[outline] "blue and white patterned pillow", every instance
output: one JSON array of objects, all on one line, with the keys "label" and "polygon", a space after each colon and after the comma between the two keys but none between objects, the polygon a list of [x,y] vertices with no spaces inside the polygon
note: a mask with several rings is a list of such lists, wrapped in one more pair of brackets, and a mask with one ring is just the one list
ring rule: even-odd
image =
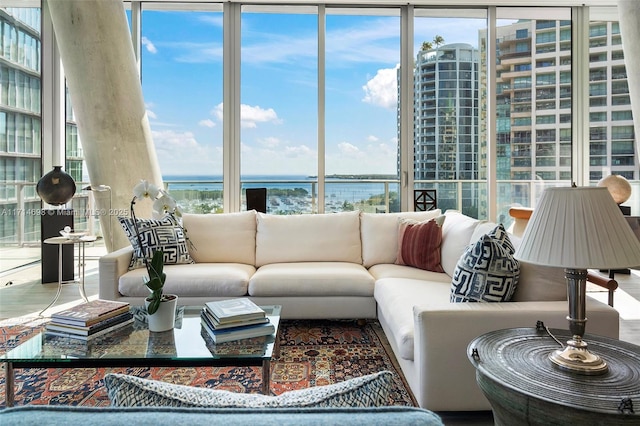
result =
[{"label": "blue and white patterned pillow", "polygon": [[360,377],[329,385],[313,387],[285,392],[277,396],[272,396],[257,394],[245,394],[207,388],[202,388],[173,384],[126,375],[112,373],[105,375],[104,381],[112,406],[127,407],[154,406],[234,408],[247,407],[374,407],[389,405],[389,399],[392,383],[392,373],[387,370],[377,373]]},{"label": "blue and white patterned pillow", "polygon": [[491,232],[482,236],[477,242],[468,246],[459,260],[453,274],[450,301],[453,302],[505,302],[511,300],[516,288],[520,273],[520,262],[513,257],[515,250],[502,224],[500,224]]},{"label": "blue and white patterned pillow", "polygon": [[134,250],[133,256],[128,269],[133,269],[144,266],[144,258],[151,259],[155,251],[159,250],[163,251],[164,264],[183,264],[194,263],[189,253],[187,245],[188,241],[184,230],[175,217],[169,214],[160,219],[137,219],[138,228],[142,247],[139,245],[134,225],[133,219],[125,217],[119,217],[118,219],[122,227]]}]

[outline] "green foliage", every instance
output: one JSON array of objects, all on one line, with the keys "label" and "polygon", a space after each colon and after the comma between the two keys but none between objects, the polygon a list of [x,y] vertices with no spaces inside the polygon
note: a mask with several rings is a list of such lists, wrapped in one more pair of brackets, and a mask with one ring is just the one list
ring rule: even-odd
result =
[{"label": "green foliage", "polygon": [[163,299],[163,289],[166,279],[166,275],[163,271],[164,264],[162,251],[155,251],[152,258],[151,262],[148,263],[148,270],[149,276],[144,283],[152,294],[146,298],[150,302],[147,308],[148,315],[154,314],[158,309]]}]

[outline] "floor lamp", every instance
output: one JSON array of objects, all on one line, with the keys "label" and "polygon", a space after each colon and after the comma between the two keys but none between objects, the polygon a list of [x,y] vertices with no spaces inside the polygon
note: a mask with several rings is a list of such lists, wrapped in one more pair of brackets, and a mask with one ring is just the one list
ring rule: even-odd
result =
[{"label": "floor lamp", "polygon": [[85,187],[84,186],[83,190],[88,190],[94,192],[102,193],[107,191],[109,195],[109,209],[106,215],[108,219],[109,224],[108,229],[110,246],[109,251],[113,250],[113,243],[112,220],[111,214],[112,210],[112,191],[110,186],[104,185],[97,185],[95,186],[89,185]]}]

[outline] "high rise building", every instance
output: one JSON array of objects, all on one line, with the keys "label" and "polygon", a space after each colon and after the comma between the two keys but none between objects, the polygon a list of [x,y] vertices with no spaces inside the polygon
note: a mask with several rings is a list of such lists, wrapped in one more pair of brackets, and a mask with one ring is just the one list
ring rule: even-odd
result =
[{"label": "high rise building", "polygon": [[[2,219],[0,223],[0,244],[22,244],[40,241],[41,200],[35,189],[36,184],[45,171],[42,167],[42,59],[41,8],[10,8],[0,8],[0,212]],[[72,110],[67,96],[66,111],[65,169],[78,183],[83,179],[83,155]],[[75,210],[85,212],[88,199],[86,194],[73,200],[72,205]],[[81,227],[87,222],[87,218],[76,214],[75,223]]]},{"label": "high rise building", "polygon": [[35,191],[35,184],[42,175],[41,154],[41,16],[39,8],[0,8],[0,207],[2,215],[0,230],[0,242],[21,243],[26,241],[39,240],[40,219],[39,215],[26,213],[39,211],[41,202]]},{"label": "high rise building", "polygon": [[[414,73],[414,179],[432,181],[477,180],[479,171],[478,166],[478,50],[467,44],[457,43],[420,51],[417,55]],[[447,183],[437,185],[438,199],[442,200],[441,207],[446,208],[447,190]],[[474,203],[478,196],[465,192],[472,188],[468,187],[462,193],[463,206],[469,207],[468,203]],[[455,194],[457,188],[449,187],[451,194]]]},{"label": "high rise building", "polygon": [[[571,181],[572,129],[572,82],[571,21],[553,20],[521,20],[514,23],[497,27],[496,85],[497,97],[496,114],[497,180],[511,183],[498,188],[506,193],[498,201],[507,204],[532,205],[531,183]],[[432,187],[438,188],[438,202],[443,208],[457,192],[448,190],[445,181],[486,179],[486,148],[484,114],[486,104],[483,78],[486,74],[486,31],[479,34],[480,52],[467,44],[451,44],[418,52],[414,73],[415,124],[414,145],[414,173],[416,181],[437,181]],[[635,135],[620,32],[618,22],[591,22],[589,38],[589,116],[590,128],[588,146],[590,158],[589,173],[592,183],[610,174],[619,174],[631,180],[640,179],[638,161],[634,154]],[[477,196],[472,194],[474,185],[462,185],[462,210],[473,214],[474,207],[482,214],[483,206],[472,206]],[[429,187],[428,182],[415,185]]]}]

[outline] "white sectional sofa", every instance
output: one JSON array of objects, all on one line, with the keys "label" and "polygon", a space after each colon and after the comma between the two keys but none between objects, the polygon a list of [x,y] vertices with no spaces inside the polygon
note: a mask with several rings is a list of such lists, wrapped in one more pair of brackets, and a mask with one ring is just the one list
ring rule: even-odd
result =
[{"label": "white sectional sofa", "polygon": [[[280,216],[250,212],[198,215],[184,214],[183,225],[192,244],[189,251],[195,263],[164,266],[167,277],[164,292],[178,294],[181,305],[200,305],[207,301],[236,297],[249,297],[259,304],[279,304],[283,306],[282,317],[300,319],[379,319],[406,378],[421,407],[436,411],[487,410],[491,407],[475,383],[475,370],[467,358],[467,346],[472,339],[491,330],[516,327],[533,327],[539,319],[552,328],[567,328],[566,287],[563,270],[522,263],[518,286],[511,302],[497,303],[450,303],[452,276],[458,261],[467,246],[494,228],[495,224],[473,219],[455,211],[447,211],[442,229],[441,262],[444,272],[433,272],[395,263],[398,249],[398,222],[400,217],[423,221],[443,214],[438,210],[427,212],[372,214],[353,212],[328,214]],[[148,291],[141,281],[146,273],[144,268],[128,270],[133,248],[127,247],[101,257],[99,264],[99,298],[141,304]],[[588,319],[587,332],[617,338],[619,333],[619,317],[616,310],[588,297],[587,309]],[[513,236],[512,241],[517,246],[519,239]]]}]

